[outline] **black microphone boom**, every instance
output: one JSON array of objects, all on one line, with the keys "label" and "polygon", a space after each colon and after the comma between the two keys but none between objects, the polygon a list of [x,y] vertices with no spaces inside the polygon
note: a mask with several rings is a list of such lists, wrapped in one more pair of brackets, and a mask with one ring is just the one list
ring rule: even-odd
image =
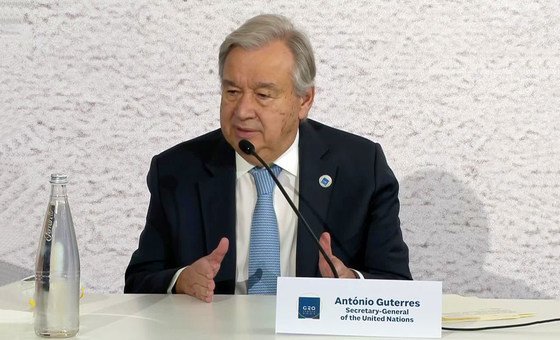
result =
[{"label": "black microphone boom", "polygon": [[308,232],[316,243],[321,253],[326,260],[335,278],[340,278],[331,260],[321,245],[318,239],[305,219],[293,202],[289,197],[286,192],[284,188],[279,181],[272,171],[269,166],[257,153],[253,144],[249,140],[242,139],[239,143],[239,148],[245,153],[253,156],[265,167],[272,178],[295,213],[305,226]]}]

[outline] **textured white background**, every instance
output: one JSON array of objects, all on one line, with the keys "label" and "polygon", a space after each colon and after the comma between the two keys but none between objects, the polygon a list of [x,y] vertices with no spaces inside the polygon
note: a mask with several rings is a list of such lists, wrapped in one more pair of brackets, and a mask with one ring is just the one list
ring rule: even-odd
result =
[{"label": "textured white background", "polygon": [[127,2],[99,1],[0,1],[0,232],[0,261],[5,278],[33,271],[36,246],[49,193],[48,175],[56,170],[70,175],[69,193],[80,250],[83,282],[89,291],[122,292],[124,271],[144,222],[148,199],[145,178],[151,156],[177,143],[218,127],[219,85],[217,73],[217,49],[225,35],[253,15],[268,12],[286,14],[309,33],[315,49],[318,66],[316,101],[310,117],[380,142],[401,184],[402,222],[404,236],[411,249],[411,268],[416,279],[443,280],[445,292],[500,297],[560,297],[560,1],[415,1],[309,1],[151,1],[139,0]]}]

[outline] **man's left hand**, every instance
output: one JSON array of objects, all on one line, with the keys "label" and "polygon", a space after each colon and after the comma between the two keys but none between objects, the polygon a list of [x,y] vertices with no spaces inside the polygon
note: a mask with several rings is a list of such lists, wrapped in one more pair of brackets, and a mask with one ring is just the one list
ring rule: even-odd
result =
[{"label": "man's left hand", "polygon": [[[340,278],[356,278],[355,273],[350,269],[339,259],[333,255],[331,245],[331,238],[329,232],[325,232],[321,234],[319,241],[321,245],[324,249],[326,253],[331,260]],[[319,256],[319,267],[322,277],[326,277],[333,278],[334,276],[330,267],[327,262],[323,256],[320,251]]]}]

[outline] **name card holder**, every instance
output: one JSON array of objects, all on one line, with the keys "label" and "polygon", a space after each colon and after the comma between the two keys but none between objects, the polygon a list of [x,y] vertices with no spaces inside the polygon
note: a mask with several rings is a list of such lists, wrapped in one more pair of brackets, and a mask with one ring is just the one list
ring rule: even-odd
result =
[{"label": "name card holder", "polygon": [[334,279],[324,278],[298,278],[278,277],[276,312],[276,333],[359,336],[410,337],[441,338],[442,296],[442,283],[429,281],[383,280]]}]

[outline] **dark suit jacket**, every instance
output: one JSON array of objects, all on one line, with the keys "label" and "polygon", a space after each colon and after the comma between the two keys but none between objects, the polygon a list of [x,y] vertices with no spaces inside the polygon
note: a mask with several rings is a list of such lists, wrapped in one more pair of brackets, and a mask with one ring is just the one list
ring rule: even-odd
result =
[{"label": "dark suit jacket", "polygon": [[[210,253],[217,245],[222,237],[227,237],[231,244],[216,278],[215,294],[233,294],[235,287],[236,259],[235,151],[225,140],[219,129],[166,150],[153,158],[147,180],[151,196],[145,228],[141,234],[138,248],[133,254],[125,275],[125,293],[165,293],[176,271]],[[300,123],[299,156],[300,160],[299,209],[317,236],[328,230],[331,234],[333,253],[349,267],[361,271],[366,278],[411,279],[408,263],[408,249],[402,238],[399,218],[398,183],[387,163],[380,146],[366,139],[332,128],[311,120]],[[318,249],[300,220],[297,230],[296,276],[311,277],[321,276],[318,267]],[[325,174],[330,175],[334,181],[329,188],[320,187],[319,178]]]}]

